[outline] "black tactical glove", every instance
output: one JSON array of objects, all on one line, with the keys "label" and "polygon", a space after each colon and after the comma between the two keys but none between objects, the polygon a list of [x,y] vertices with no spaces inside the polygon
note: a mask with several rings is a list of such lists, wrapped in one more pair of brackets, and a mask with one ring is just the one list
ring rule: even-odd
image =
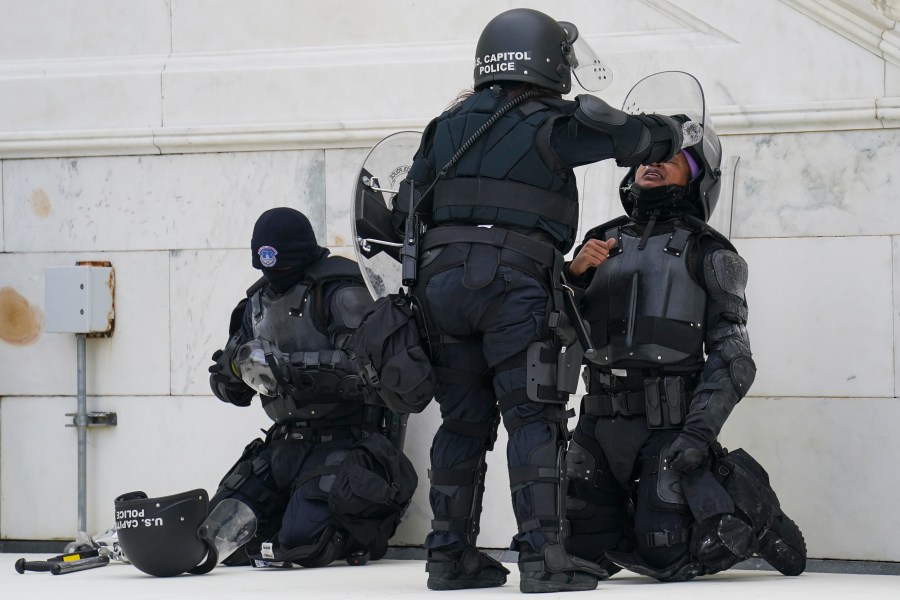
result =
[{"label": "black tactical glove", "polygon": [[681,473],[687,473],[696,469],[706,464],[708,455],[709,445],[706,441],[685,433],[681,433],[669,447],[665,456],[667,462],[672,469]]},{"label": "black tactical glove", "polygon": [[740,398],[734,387],[728,369],[719,369],[707,380],[702,382],[696,391],[681,432],[664,456],[675,471],[689,472],[706,463],[709,447],[717,438],[721,429]]},{"label": "black tactical glove", "polygon": [[[210,387],[216,397],[223,401],[242,407],[249,406],[254,395],[254,391],[244,384],[240,377],[235,372],[231,358],[232,352],[226,352],[220,349],[214,352],[211,358],[215,363],[209,367],[210,377]],[[226,350],[233,345],[230,339],[226,346]]]},{"label": "black tactical glove", "polygon": [[639,163],[644,165],[668,161],[680,150],[683,142],[682,124],[674,118],[665,115],[655,114],[632,115],[644,124],[650,135],[650,144],[645,155]]}]

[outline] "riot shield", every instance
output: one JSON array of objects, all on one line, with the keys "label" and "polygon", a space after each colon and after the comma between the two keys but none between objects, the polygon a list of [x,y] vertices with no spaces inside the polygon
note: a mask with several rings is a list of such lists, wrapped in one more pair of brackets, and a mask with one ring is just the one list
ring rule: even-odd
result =
[{"label": "riot shield", "polygon": [[[632,87],[623,103],[622,110],[630,114],[651,113],[670,115],[686,115],[696,126],[694,134],[700,141],[686,139],[685,146],[693,146],[689,141],[694,141],[698,152],[702,153],[706,164],[720,168],[722,172],[717,209],[709,220],[710,224],[726,236],[730,236],[731,226],[731,208],[736,169],[738,157],[723,158],[721,146],[710,117],[703,88],[695,77],[686,72],[676,71],[665,71],[645,77]],[[609,160],[589,166],[584,172],[582,190],[582,204],[579,239],[592,227],[609,220],[621,213],[618,185],[628,172],[628,168],[616,168]],[[686,132],[693,127],[688,125]]]},{"label": "riot shield", "polygon": [[421,132],[404,131],[387,136],[371,149],[358,173],[353,194],[353,232],[355,253],[369,291],[377,298],[399,291],[401,284],[401,266],[399,260],[402,241],[397,235],[391,219],[391,209],[400,184],[406,176],[420,142]]}]

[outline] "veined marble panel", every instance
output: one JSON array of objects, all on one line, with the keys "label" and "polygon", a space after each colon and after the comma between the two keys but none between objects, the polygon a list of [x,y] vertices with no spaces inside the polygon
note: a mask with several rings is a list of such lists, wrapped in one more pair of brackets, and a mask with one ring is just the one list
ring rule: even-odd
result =
[{"label": "veined marble panel", "polygon": [[729,449],[744,448],[766,468],[784,511],[800,526],[807,542],[809,557],[854,560],[900,561],[900,542],[894,532],[900,531],[900,516],[895,508],[899,480],[889,462],[900,453],[900,438],[896,434],[896,425],[900,420],[900,400],[893,398],[774,398],[748,397],[737,406],[723,429],[721,440]]},{"label": "veined marble panel", "polygon": [[293,206],[308,215],[319,238],[325,240],[324,157],[321,151],[297,151],[111,158],[18,160],[5,161],[3,189],[7,252],[115,250],[138,250],[248,247],[253,224],[262,210],[281,205]]},{"label": "veined marble panel", "polygon": [[[114,427],[90,428],[88,432],[87,479],[87,526],[89,535],[104,531],[114,524],[114,499],[124,493],[141,489],[153,498],[203,487],[212,497],[221,478],[239,457],[245,445],[271,423],[257,404],[243,409],[225,404],[210,396],[88,397],[88,411],[116,411],[119,423]],[[77,452],[76,429],[63,426],[72,420],[64,414],[75,410],[75,399],[55,397],[4,397],[0,400],[0,537],[7,539],[73,539],[77,528]]]},{"label": "veined marble panel", "polygon": [[812,397],[891,397],[895,396],[894,318],[897,308],[893,295],[893,274],[891,237],[858,237],[841,238],[769,239],[735,239],[734,243],[749,265],[747,296],[749,311],[748,329],[757,369],[756,381],[750,391],[751,396]]},{"label": "veined marble panel", "polygon": [[0,61],[44,59],[70,59],[76,57],[102,57],[126,55],[166,54],[171,50],[169,0],[146,0],[122,2],[109,2],[105,0],[30,0],[26,2],[3,0],[0,4],[3,18],[0,22]]},{"label": "veined marble panel", "polygon": [[86,388],[88,394],[169,394],[169,256],[163,252],[121,253],[112,252],[56,253],[0,254],[0,311],[3,315],[0,336],[0,362],[3,366],[3,375],[0,379],[0,396],[27,395],[75,395],[77,391],[76,335],[68,333],[48,333],[44,331],[45,300],[44,273],[47,266],[74,266],[78,261],[93,260],[110,262],[115,272],[115,325],[111,338],[87,339],[86,344]]},{"label": "veined marble panel", "polygon": [[753,136],[728,136],[722,139],[722,147],[741,156],[733,207],[733,234],[739,238],[813,236],[881,235],[897,233],[900,222],[900,205],[895,201],[900,175],[897,166],[897,157],[900,152],[900,129],[811,133]]},{"label": "veined marble panel", "polygon": [[171,342],[171,393],[175,395],[192,394],[210,394],[208,367],[212,364],[210,357],[215,350],[223,348],[229,338],[229,324],[232,311],[240,300],[246,297],[245,290],[260,278],[260,272],[252,268],[250,245],[251,222],[248,227],[246,249],[220,250],[182,250],[172,252],[170,264]]}]

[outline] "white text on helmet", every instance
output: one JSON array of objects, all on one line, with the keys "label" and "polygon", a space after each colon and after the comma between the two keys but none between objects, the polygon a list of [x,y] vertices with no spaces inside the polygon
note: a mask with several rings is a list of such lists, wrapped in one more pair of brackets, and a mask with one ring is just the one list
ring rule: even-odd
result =
[{"label": "white text on helmet", "polygon": [[517,60],[531,60],[530,51],[517,51],[515,52],[505,52],[488,54],[483,57],[476,57],[476,66],[485,65],[496,62],[505,62]]}]

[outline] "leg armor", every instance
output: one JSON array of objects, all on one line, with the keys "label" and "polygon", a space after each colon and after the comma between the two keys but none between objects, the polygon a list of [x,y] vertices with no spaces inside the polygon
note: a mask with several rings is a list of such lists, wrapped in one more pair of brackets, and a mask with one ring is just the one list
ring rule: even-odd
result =
[{"label": "leg armor", "polygon": [[525,593],[588,590],[596,588],[598,579],[607,576],[607,572],[595,563],[567,554],[565,547],[568,530],[566,515],[566,444],[568,437],[566,422],[568,415],[563,404],[531,402],[524,389],[501,396],[504,422],[509,433],[508,456],[510,483],[514,510],[519,527],[519,533],[514,538],[513,545],[519,550],[520,590]]},{"label": "leg armor", "polygon": [[674,529],[656,534],[660,542],[687,544],[688,551],[666,563],[652,562],[645,549],[638,555],[607,554],[616,563],[633,571],[665,581],[680,581],[725,570],[756,553],[785,575],[798,575],[805,570],[806,558],[805,542],[799,529],[781,510],[776,496],[770,485],[765,470],[748,454],[742,450],[737,450],[719,458],[713,465],[713,473],[733,501],[735,508],[734,514],[721,514],[694,524],[689,531]]},{"label": "leg armor", "polygon": [[240,458],[223,478],[216,493],[210,501],[209,510],[211,511],[225,498],[234,498],[249,505],[258,519],[257,539],[266,539],[277,531],[289,497],[289,491],[275,477],[272,470],[272,461],[274,450],[270,442],[264,442],[260,439],[256,439],[247,446]]}]

